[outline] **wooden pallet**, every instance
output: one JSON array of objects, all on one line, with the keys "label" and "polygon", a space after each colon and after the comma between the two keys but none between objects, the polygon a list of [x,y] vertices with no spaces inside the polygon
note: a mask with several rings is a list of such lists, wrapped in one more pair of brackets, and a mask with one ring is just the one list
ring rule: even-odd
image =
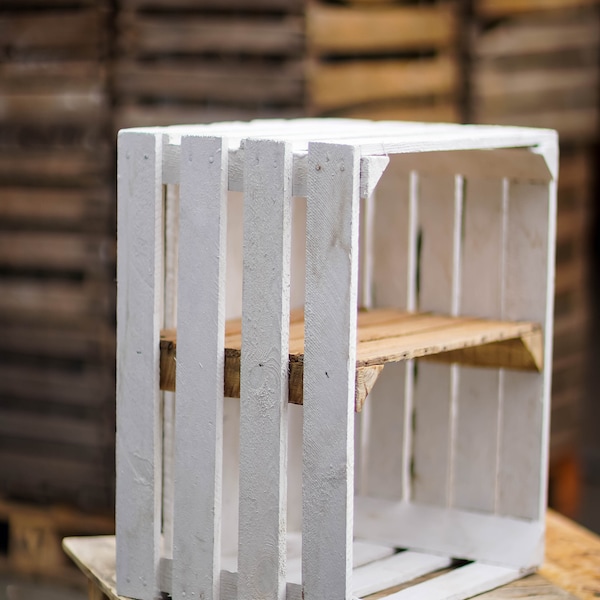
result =
[{"label": "wooden pallet", "polygon": [[598,109],[600,29],[600,14],[596,7],[566,11],[549,11],[538,14],[507,15],[500,21],[489,21],[483,2],[476,23],[477,32],[474,43],[472,119],[479,122],[547,127],[558,129],[562,142],[594,140],[598,129]]},{"label": "wooden pallet", "polygon": [[114,522],[111,516],[85,513],[61,505],[45,506],[33,505],[2,499],[0,503],[0,572],[44,578],[48,580],[85,586],[85,581],[64,554],[61,548],[61,540],[66,535],[111,533],[114,529]]},{"label": "wooden pallet", "polygon": [[244,10],[234,11],[235,2],[219,3],[208,1],[197,3],[140,1],[121,3],[117,16],[117,42],[118,58],[115,64],[114,74],[118,127],[179,122],[208,122],[212,120],[245,119],[260,116],[294,116],[302,113],[304,104],[304,23],[297,4],[272,0],[244,5]]},{"label": "wooden pallet", "polygon": [[307,4],[307,53],[311,60],[307,74],[308,108],[311,113],[381,119],[448,120],[458,120],[459,69],[458,64],[458,17],[456,3],[436,2],[428,4],[363,3],[330,4],[322,1]]}]

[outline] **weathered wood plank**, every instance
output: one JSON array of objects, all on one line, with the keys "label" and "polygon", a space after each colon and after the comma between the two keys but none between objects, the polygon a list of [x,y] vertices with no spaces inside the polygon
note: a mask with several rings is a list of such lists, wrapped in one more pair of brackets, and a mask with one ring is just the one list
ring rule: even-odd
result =
[{"label": "weathered wood plank", "polygon": [[367,8],[327,5],[314,2],[307,7],[307,41],[310,48],[317,53],[367,53],[437,47],[446,47],[455,39],[456,31],[455,13],[450,5],[426,6],[403,6]]},{"label": "weathered wood plank", "polygon": [[[360,411],[383,366],[388,363],[408,360],[425,356],[444,363],[464,363],[469,365],[530,370],[539,370],[543,367],[542,339],[539,327],[529,322],[515,323],[465,318],[454,318],[397,311],[376,311],[358,312],[356,385],[355,406]],[[304,339],[302,335],[303,321],[294,321],[290,328],[289,403],[303,404]],[[240,397],[240,371],[241,341],[238,332],[240,320],[228,322],[229,331],[225,340],[224,394],[228,397]],[[161,389],[175,391],[177,336],[173,330],[162,332],[161,346]]]},{"label": "weathered wood plank", "polygon": [[247,140],[245,146],[243,291],[240,394],[240,491],[238,577],[239,598],[256,597],[284,600],[286,595],[287,467],[287,420],[290,289],[292,164],[291,146],[287,141]]},{"label": "weathered wood plank", "polygon": [[[556,222],[555,183],[547,185],[511,182],[508,187],[507,245],[503,312],[504,318],[535,318],[542,324],[545,333],[544,350],[544,363],[551,365],[552,348],[554,249]],[[504,373],[504,399],[501,424],[498,478],[497,512],[519,518],[540,519],[545,505],[550,405],[550,368],[540,373],[525,373],[513,371]],[[541,562],[541,549],[538,553]]]},{"label": "weathered wood plank", "polygon": [[309,86],[311,103],[316,111],[332,110],[362,103],[423,96],[451,94],[457,89],[458,79],[458,63],[449,56],[443,55],[432,59],[410,60],[387,60],[371,61],[357,60],[335,63],[318,62],[309,72]]},{"label": "weathered wood plank", "polygon": [[285,102],[292,104],[297,103],[302,94],[303,69],[300,61],[284,61],[275,69],[267,62],[246,64],[238,62],[228,64],[222,63],[195,61],[191,64],[178,62],[162,62],[154,64],[138,63],[131,61],[122,61],[117,66],[115,76],[116,92],[119,98],[148,97],[184,100],[233,102],[240,103],[241,99],[245,105],[261,101],[272,103]]},{"label": "weathered wood plank", "polygon": [[199,16],[187,14],[171,14],[167,20],[162,14],[124,13],[121,17],[121,48],[126,55],[141,56],[145,55],[211,53],[283,56],[298,55],[302,54],[304,37],[302,18],[295,16],[272,16],[238,17],[232,16],[226,17],[203,14]]},{"label": "weathered wood plank", "polygon": [[[452,476],[452,462],[454,450],[454,424],[458,371],[456,367],[422,362],[418,367],[414,390],[414,428],[412,488],[412,501],[445,507],[448,503]],[[418,204],[421,247],[418,265],[419,280],[418,293],[418,306],[420,310],[435,310],[456,316],[458,310],[460,265],[460,227],[462,211],[462,198],[457,189],[457,178],[453,175],[439,176],[425,175],[419,177]]]},{"label": "weathered wood plank", "polygon": [[176,401],[174,491],[173,598],[180,599],[200,593],[208,600],[218,599],[220,564],[221,492],[223,433],[223,382],[224,364],[223,340],[225,317],[226,178],[228,154],[226,145],[222,138],[204,138],[189,136],[182,139],[182,178],[180,192],[178,291],[178,322],[181,340],[181,349],[177,371],[178,391]]},{"label": "weathered wood plank", "polygon": [[478,13],[483,16],[492,17],[499,17],[538,11],[552,10],[574,8],[584,6],[596,5],[595,0],[495,0],[483,0],[478,3]]},{"label": "weathered wood plank", "polygon": [[[461,368],[458,385],[456,427],[456,445],[451,496],[451,505],[459,508],[493,513],[495,507],[499,406],[502,400],[502,376],[499,370]],[[498,319],[502,313],[506,208],[504,201],[503,180],[499,178],[491,180],[471,178],[466,181],[462,234],[463,240],[462,256],[460,313]],[[510,356],[523,348],[523,343],[519,340],[516,344],[501,349]],[[469,357],[463,355],[466,365]]]},{"label": "weathered wood plank", "polygon": [[162,152],[162,136],[143,133],[123,133],[119,136],[118,169],[118,238],[119,242],[117,314],[117,486],[116,509],[118,589],[120,593],[143,600],[152,600],[157,594],[161,522],[161,445],[159,367],[159,335],[162,322],[162,214],[163,210],[161,176]]},{"label": "weathered wood plank", "polygon": [[303,452],[303,550],[303,595],[306,600],[319,600],[326,597],[351,599],[353,498],[354,486],[354,415],[356,343],[356,312],[358,288],[358,257],[360,157],[355,147],[321,143],[309,144],[309,165],[307,209],[306,290],[306,345],[304,391]]}]

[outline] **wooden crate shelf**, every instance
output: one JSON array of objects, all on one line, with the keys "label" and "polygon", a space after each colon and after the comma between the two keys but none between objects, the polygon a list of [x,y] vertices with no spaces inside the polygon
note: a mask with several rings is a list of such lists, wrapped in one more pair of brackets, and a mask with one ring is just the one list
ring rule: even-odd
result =
[{"label": "wooden crate shelf", "polygon": [[[505,322],[380,309],[371,311],[358,311],[355,409],[359,412],[385,364],[424,357],[444,362],[475,366],[500,367],[530,370],[541,370],[543,362],[542,354],[543,344],[541,326],[531,323]],[[289,402],[302,405],[302,393],[304,350],[304,327],[303,312],[295,312],[290,324],[290,345]],[[225,342],[225,370],[224,393],[226,397],[240,397],[241,323],[239,319],[227,322]],[[168,330],[161,334],[161,389],[175,392],[176,366],[176,330]]]}]

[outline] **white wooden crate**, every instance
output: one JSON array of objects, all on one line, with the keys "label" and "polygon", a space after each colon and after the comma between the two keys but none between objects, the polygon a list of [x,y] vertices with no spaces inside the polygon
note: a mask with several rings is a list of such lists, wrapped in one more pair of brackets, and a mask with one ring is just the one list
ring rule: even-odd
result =
[{"label": "white wooden crate", "polygon": [[557,139],[553,131],[518,128],[340,120],[295,120],[123,130],[119,135],[118,190],[117,580],[119,594],[145,600],[162,591],[177,599],[257,598],[321,600],[362,597],[449,566],[456,557],[470,562],[387,598],[465,598],[514,579],[540,565],[543,549],[551,353]]}]

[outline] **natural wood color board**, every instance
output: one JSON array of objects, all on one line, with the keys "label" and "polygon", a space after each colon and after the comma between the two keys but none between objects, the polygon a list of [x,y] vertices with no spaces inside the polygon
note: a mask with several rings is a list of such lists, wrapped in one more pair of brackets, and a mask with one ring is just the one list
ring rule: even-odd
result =
[{"label": "natural wood color board", "polygon": [[186,14],[171,15],[166,20],[162,14],[147,14],[123,13],[121,24],[121,42],[123,51],[128,55],[136,56],[170,54],[180,53],[185,54],[208,52],[213,53],[236,53],[252,55],[272,55],[281,56],[300,55],[303,49],[303,20],[297,16],[276,17],[260,16],[256,17],[214,16],[209,13],[198,16]]},{"label": "natural wood color board", "polygon": [[159,62],[155,64],[137,63],[133,61],[123,61],[118,64],[115,71],[116,92],[119,98],[148,97],[203,101],[209,100],[242,104],[250,104],[257,101],[295,103],[301,97],[303,72],[301,60],[281,62],[276,68],[267,62],[221,62],[195,61],[191,63],[175,61]]},{"label": "natural wood color board", "polygon": [[417,102],[390,101],[371,103],[357,107],[336,110],[335,115],[342,117],[378,120],[400,120],[426,122],[458,122],[461,118],[458,103],[450,98],[441,98],[432,103],[425,103],[422,98]]},{"label": "natural wood color board", "polygon": [[583,6],[592,6],[596,4],[596,0],[482,0],[478,3],[477,10],[480,15],[488,17],[498,17],[531,12],[561,9],[575,8]]},{"label": "natural wood color board", "polygon": [[449,56],[441,56],[431,59],[401,60],[397,59],[373,61],[358,60],[336,63],[318,62],[309,71],[309,85],[312,103],[316,110],[329,110],[360,103],[421,96],[450,94],[456,89],[458,82],[458,63]]},{"label": "natural wood color board", "polygon": [[547,517],[546,559],[540,570],[540,574],[560,587],[584,600],[596,600],[600,594],[600,538],[596,535],[555,512],[549,511]]},{"label": "natural wood color board", "polygon": [[[464,362],[469,365],[490,366],[534,370],[542,369],[542,335],[539,327],[531,323],[514,323],[476,319],[447,317],[430,314],[409,313],[384,309],[358,312],[357,382],[356,409],[360,410],[383,365],[388,362],[394,362],[436,354],[436,360],[444,362]],[[304,348],[302,312],[294,311],[290,328],[290,367],[289,402],[302,405],[303,354]],[[227,323],[225,346],[225,396],[239,398],[240,340],[240,320],[234,320]],[[176,330],[164,330],[161,337],[161,389],[174,390],[176,363]]]},{"label": "natural wood color board", "polygon": [[114,532],[114,521],[110,516],[89,514],[62,505],[39,506],[0,499],[0,521],[8,526],[8,552],[0,558],[0,571],[14,573],[24,576],[41,576],[47,579],[83,586],[84,580],[67,560],[61,549],[61,539],[64,535],[83,534],[109,534]]},{"label": "natural wood color board", "polygon": [[450,5],[428,6],[390,6],[371,8],[334,6],[311,2],[307,11],[307,43],[312,50],[319,53],[369,53],[385,51],[396,51],[420,48],[446,47],[454,40],[456,33],[455,13]]}]

